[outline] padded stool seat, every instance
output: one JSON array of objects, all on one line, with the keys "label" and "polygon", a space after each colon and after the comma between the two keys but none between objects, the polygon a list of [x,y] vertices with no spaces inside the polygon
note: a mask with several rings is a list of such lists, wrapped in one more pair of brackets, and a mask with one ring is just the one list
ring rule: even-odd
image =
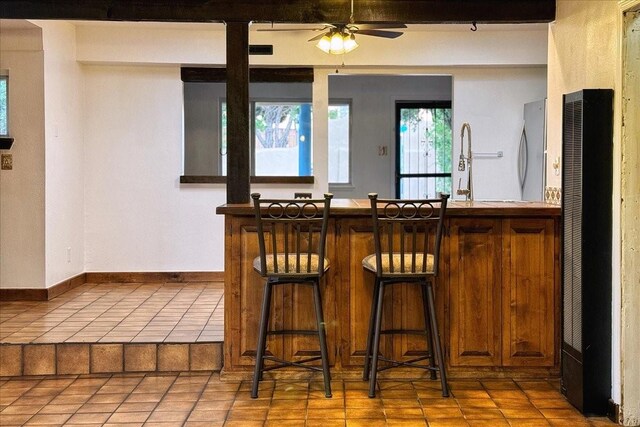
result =
[{"label": "padded stool seat", "polygon": [[[266,261],[266,269],[265,273],[268,275],[275,274],[285,274],[293,276],[299,274],[306,275],[312,272],[318,272],[320,255],[311,252],[310,257],[306,254],[298,256],[294,254],[277,253],[275,257],[272,255],[268,255]],[[253,260],[253,267],[256,272],[261,273],[261,257],[259,256]],[[330,266],[329,260],[324,257],[324,273],[328,270]],[[300,264],[298,269],[298,259]],[[275,266],[277,263],[277,271]]]}]

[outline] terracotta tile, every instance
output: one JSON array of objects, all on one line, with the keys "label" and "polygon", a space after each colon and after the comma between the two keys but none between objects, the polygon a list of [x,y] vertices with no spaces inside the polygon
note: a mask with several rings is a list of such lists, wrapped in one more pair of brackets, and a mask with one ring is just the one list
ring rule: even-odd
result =
[{"label": "terracotta tile", "polygon": [[60,425],[64,424],[71,416],[71,414],[50,414],[42,415],[38,414],[29,419],[29,421],[24,425],[43,425],[47,424],[47,425],[51,424]]},{"label": "terracotta tile", "polygon": [[107,394],[97,394],[91,397],[86,403],[121,403],[130,395],[126,393],[109,393]]},{"label": "terracotta tile", "polygon": [[150,412],[154,410],[157,404],[156,402],[148,402],[144,403],[123,403],[117,408],[116,412]]},{"label": "terracotta tile", "polygon": [[543,418],[537,419],[508,419],[508,421],[512,427],[546,427],[550,426],[549,422]]},{"label": "terracotta tile", "polygon": [[449,407],[458,407],[459,405],[457,400],[452,398],[436,398],[428,399],[420,399],[420,402],[423,408],[428,408]]},{"label": "terracotta tile", "polygon": [[57,344],[57,375],[76,374],[87,374],[90,372],[89,355],[89,344]]},{"label": "terracotta tile", "polygon": [[55,345],[26,345],[23,347],[24,361],[24,365],[23,369],[24,375],[50,375],[55,374]]},{"label": "terracotta tile", "polygon": [[524,390],[529,399],[556,399],[561,400],[566,399],[559,391],[555,390]]},{"label": "terracotta tile", "polygon": [[73,414],[82,406],[81,402],[76,404],[60,405],[47,405],[40,410],[38,414]]},{"label": "terracotta tile", "polygon": [[384,409],[380,408],[346,408],[346,419],[374,419],[385,418],[385,413]]},{"label": "terracotta tile", "polygon": [[417,419],[387,419],[387,426],[410,427],[415,427],[426,426],[426,422],[424,419],[420,419],[416,418]]},{"label": "terracotta tile", "polygon": [[503,419],[466,419],[470,427],[509,427],[510,425],[506,419],[502,418]]},{"label": "terracotta tile", "polygon": [[150,412],[117,412],[112,414],[110,418],[106,421],[109,423],[120,423],[145,422],[149,418]]},{"label": "terracotta tile", "polygon": [[470,380],[460,379],[462,380],[449,380],[448,383],[450,389],[455,390],[483,390],[482,384],[480,381]]},{"label": "terracotta tile", "polygon": [[224,423],[224,427],[263,427],[264,423],[263,421],[239,420],[241,421],[235,420],[229,420]]},{"label": "terracotta tile", "polygon": [[[307,427],[344,427],[346,424],[344,419],[312,419],[310,420],[308,419],[305,425]],[[225,423],[225,427],[228,425]]]},{"label": "terracotta tile", "polygon": [[21,345],[0,345],[0,377],[11,376],[18,376],[22,375],[22,363],[23,351]]},{"label": "terracotta tile", "polygon": [[110,413],[77,413],[71,417],[68,421],[68,423],[73,424],[104,424],[111,415]]},{"label": "terracotta tile", "polygon": [[[232,407],[233,401],[198,401],[195,406],[193,410],[196,411],[213,411],[211,410],[217,411],[228,410]],[[306,401],[301,401],[300,403],[306,403]]]},{"label": "terracotta tile", "polygon": [[21,415],[26,414],[33,415],[37,413],[41,409],[45,406],[43,405],[11,405],[6,408],[2,411],[2,415]]},{"label": "terracotta tile", "polygon": [[191,411],[195,404],[195,402],[191,401],[161,401],[154,410],[157,412],[170,412],[174,411],[183,412]]},{"label": "terracotta tile", "polygon": [[276,419],[270,420],[268,419],[263,426],[268,427],[305,427],[305,420],[296,420]]},{"label": "terracotta tile", "polygon": [[384,410],[387,418],[400,418],[404,419],[409,418],[417,418],[423,415],[422,408],[385,408]]},{"label": "terracotta tile", "polygon": [[[438,389],[419,389],[415,391],[419,398],[423,399],[424,398],[444,398],[444,396],[442,396],[442,391]],[[452,392],[451,395],[453,395]]]},{"label": "terracotta tile", "polygon": [[406,398],[382,399],[383,406],[386,410],[386,408],[417,408],[421,406],[417,398]]},{"label": "terracotta tile", "polygon": [[351,399],[346,399],[345,404],[346,408],[383,408],[382,400],[378,399],[362,398],[355,398]]},{"label": "terracotta tile", "polygon": [[417,394],[415,389],[411,388],[412,389],[382,389],[379,394],[380,397],[384,399],[391,399],[395,398],[402,399],[413,399],[417,398]]},{"label": "terracotta tile", "polygon": [[486,390],[463,389],[462,389],[452,391],[452,395],[456,398],[469,399],[489,399],[490,397]]},{"label": "terracotta tile", "polygon": [[65,404],[84,403],[89,400],[90,396],[88,395],[59,395],[49,402],[52,404]]},{"label": "terracotta tile", "polygon": [[384,427],[387,425],[385,419],[346,419],[346,427]]},{"label": "terracotta tile", "polygon": [[559,390],[550,384],[546,381],[542,380],[522,380],[520,381],[516,381],[520,388],[527,391],[532,390]]},{"label": "terracotta tile", "polygon": [[189,344],[160,344],[158,347],[158,371],[189,371]]},{"label": "terracotta tile", "polygon": [[[333,399],[335,398],[328,399],[314,399],[308,400],[307,408],[312,409],[343,409],[345,404],[343,399]],[[270,406],[273,407],[273,404]],[[288,406],[289,408],[292,406]]]},{"label": "terracotta tile", "polygon": [[488,392],[491,398],[502,399],[528,399],[528,397],[523,391],[519,390],[489,390]]},{"label": "terracotta tile", "polygon": [[555,409],[572,409],[573,407],[569,402],[563,399],[532,399],[531,402],[536,408]]},{"label": "terracotta tile", "polygon": [[469,426],[469,423],[465,420],[461,418],[456,418],[452,419],[440,419],[432,421],[429,421],[429,427],[464,427]]},{"label": "terracotta tile", "polygon": [[91,360],[91,373],[109,373],[122,372],[123,368],[123,344],[92,344],[90,348]]},{"label": "terracotta tile", "polygon": [[15,425],[19,426],[24,424],[28,420],[32,417],[32,414],[8,414],[0,413],[0,425],[4,426]]},{"label": "terracotta tile", "polygon": [[504,380],[500,379],[489,379],[485,380],[480,381],[486,390],[517,390],[518,388],[517,384],[513,380],[507,379]]},{"label": "terracotta tile", "polygon": [[176,411],[172,412],[153,412],[149,418],[148,418],[147,422],[184,422],[187,418],[189,416],[189,412],[181,412]]},{"label": "terracotta tile", "polygon": [[292,420],[305,420],[306,414],[305,409],[297,409],[275,408],[269,408],[267,415],[267,419],[271,420],[274,419],[283,420],[287,419]]},{"label": "terracotta tile", "polygon": [[499,409],[515,409],[519,408],[530,409],[536,409],[529,400],[525,399],[493,399],[493,401]]},{"label": "terracotta tile", "polygon": [[137,372],[135,371],[151,372],[156,370],[157,360],[157,345],[153,344],[128,344],[124,346],[124,370],[127,372]]},{"label": "terracotta tile", "polygon": [[457,407],[450,407],[428,408],[423,408],[424,416],[429,420],[441,419],[456,418],[462,418],[463,416],[461,409]]},{"label": "terracotta tile", "polygon": [[[54,399],[54,395],[47,395],[43,396],[21,397],[11,402],[12,405],[45,405],[49,403]],[[72,403],[77,403],[76,401]],[[59,403],[54,403],[57,404]]]},{"label": "terracotta tile", "polygon": [[[158,402],[163,399],[164,393],[133,393],[126,396],[125,403],[135,403],[154,402]],[[104,396],[109,396],[108,394]]]},{"label": "terracotta tile", "polygon": [[192,371],[214,370],[219,371],[222,367],[222,344],[205,343],[203,344],[190,344],[190,362]]},{"label": "terracotta tile", "polygon": [[582,414],[575,409],[571,408],[564,408],[560,409],[554,408],[543,408],[539,410],[545,418],[554,418],[573,419],[577,418],[583,420],[584,418]]},{"label": "terracotta tile", "polygon": [[[594,427],[598,425],[606,425],[604,424],[596,424],[587,420],[587,419],[582,420],[576,419],[548,419],[549,425],[556,427]],[[609,422],[608,426],[618,426],[616,424]]]},{"label": "terracotta tile", "polygon": [[221,421],[224,422],[227,416],[228,411],[224,410],[207,410],[205,411],[195,410],[189,415],[188,420],[189,422],[198,421],[217,422]]},{"label": "terracotta tile", "polygon": [[[296,410],[301,409],[301,410],[305,409],[310,405],[312,401],[304,399],[306,400],[299,400],[295,401],[289,400],[272,400],[269,409],[283,409]],[[340,405],[335,407],[341,407]]]},{"label": "terracotta tile", "polygon": [[307,409],[307,420],[312,419],[331,419],[335,420],[340,419],[345,419],[345,409],[342,408],[338,409]]},{"label": "terracotta tile", "polygon": [[461,408],[497,408],[497,407],[494,401],[490,399],[455,399]]},{"label": "terracotta tile", "polygon": [[115,411],[119,405],[118,403],[99,404],[85,403],[78,411],[78,413],[103,413],[108,412],[110,413]]},{"label": "terracotta tile", "polygon": [[497,418],[499,419],[504,418],[502,413],[499,409],[481,408],[462,408],[462,412],[467,420],[472,419],[493,419]]},{"label": "terracotta tile", "polygon": [[518,419],[516,418],[526,419],[543,418],[543,415],[535,408],[531,409],[525,408],[518,408],[514,409],[500,409],[505,417],[509,419]]},{"label": "terracotta tile", "polygon": [[136,385],[105,385],[97,391],[97,394],[127,394],[132,392]]},{"label": "terracotta tile", "polygon": [[172,401],[176,402],[181,401],[189,401],[194,402],[199,399],[200,394],[196,392],[184,392],[172,393],[171,391],[165,395],[162,400],[165,401]]}]

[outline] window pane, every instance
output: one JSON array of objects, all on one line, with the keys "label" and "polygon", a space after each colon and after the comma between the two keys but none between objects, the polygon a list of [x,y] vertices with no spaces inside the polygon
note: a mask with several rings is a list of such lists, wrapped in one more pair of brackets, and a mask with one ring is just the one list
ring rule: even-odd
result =
[{"label": "window pane", "polygon": [[350,163],[349,159],[350,135],[350,113],[348,104],[330,105],[328,113],[329,120],[328,133],[329,144],[328,148],[329,152],[329,183],[333,184],[338,183],[350,183]]},{"label": "window pane", "polygon": [[304,103],[255,102],[254,142],[255,176],[308,176],[312,175],[311,164],[311,103]]},{"label": "window pane", "polygon": [[444,193],[449,194],[452,183],[452,177],[418,177],[414,178],[400,178],[400,198],[405,199],[412,199],[433,198],[437,197],[437,193]]},{"label": "window pane", "polygon": [[219,139],[220,143],[219,148],[219,170],[221,175],[226,176],[227,174],[227,107],[226,102],[221,102],[221,113],[220,117],[221,119],[220,132],[221,134]]},{"label": "window pane", "polygon": [[0,78],[0,135],[5,136],[8,134],[8,128],[7,107],[8,103],[7,94],[7,79],[5,75]]}]

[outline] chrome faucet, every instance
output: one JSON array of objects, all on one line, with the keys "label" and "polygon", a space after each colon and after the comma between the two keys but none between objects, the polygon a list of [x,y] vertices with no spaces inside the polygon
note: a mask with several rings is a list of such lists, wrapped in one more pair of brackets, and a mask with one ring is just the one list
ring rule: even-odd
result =
[{"label": "chrome faucet", "polygon": [[[472,201],[473,199],[472,167],[471,133],[470,124],[465,122],[462,126],[460,136],[461,143],[459,163],[458,164],[458,171],[465,171],[465,166],[468,165],[468,174],[467,189],[461,189],[461,177],[459,180],[458,188],[456,192],[457,195],[465,195],[465,201]],[[464,155],[464,141],[465,129],[467,130],[468,138],[468,147],[467,156]]]}]

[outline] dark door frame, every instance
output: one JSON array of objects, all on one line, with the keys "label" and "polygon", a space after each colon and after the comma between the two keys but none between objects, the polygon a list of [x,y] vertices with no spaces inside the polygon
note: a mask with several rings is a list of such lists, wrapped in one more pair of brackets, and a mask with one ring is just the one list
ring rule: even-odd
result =
[{"label": "dark door frame", "polygon": [[433,108],[452,108],[452,101],[396,101],[395,108],[395,193],[395,197],[400,198],[400,184],[401,178],[407,178],[452,177],[452,173],[435,173],[413,174],[400,174],[400,167],[400,111],[404,108],[422,108],[426,109]]}]

